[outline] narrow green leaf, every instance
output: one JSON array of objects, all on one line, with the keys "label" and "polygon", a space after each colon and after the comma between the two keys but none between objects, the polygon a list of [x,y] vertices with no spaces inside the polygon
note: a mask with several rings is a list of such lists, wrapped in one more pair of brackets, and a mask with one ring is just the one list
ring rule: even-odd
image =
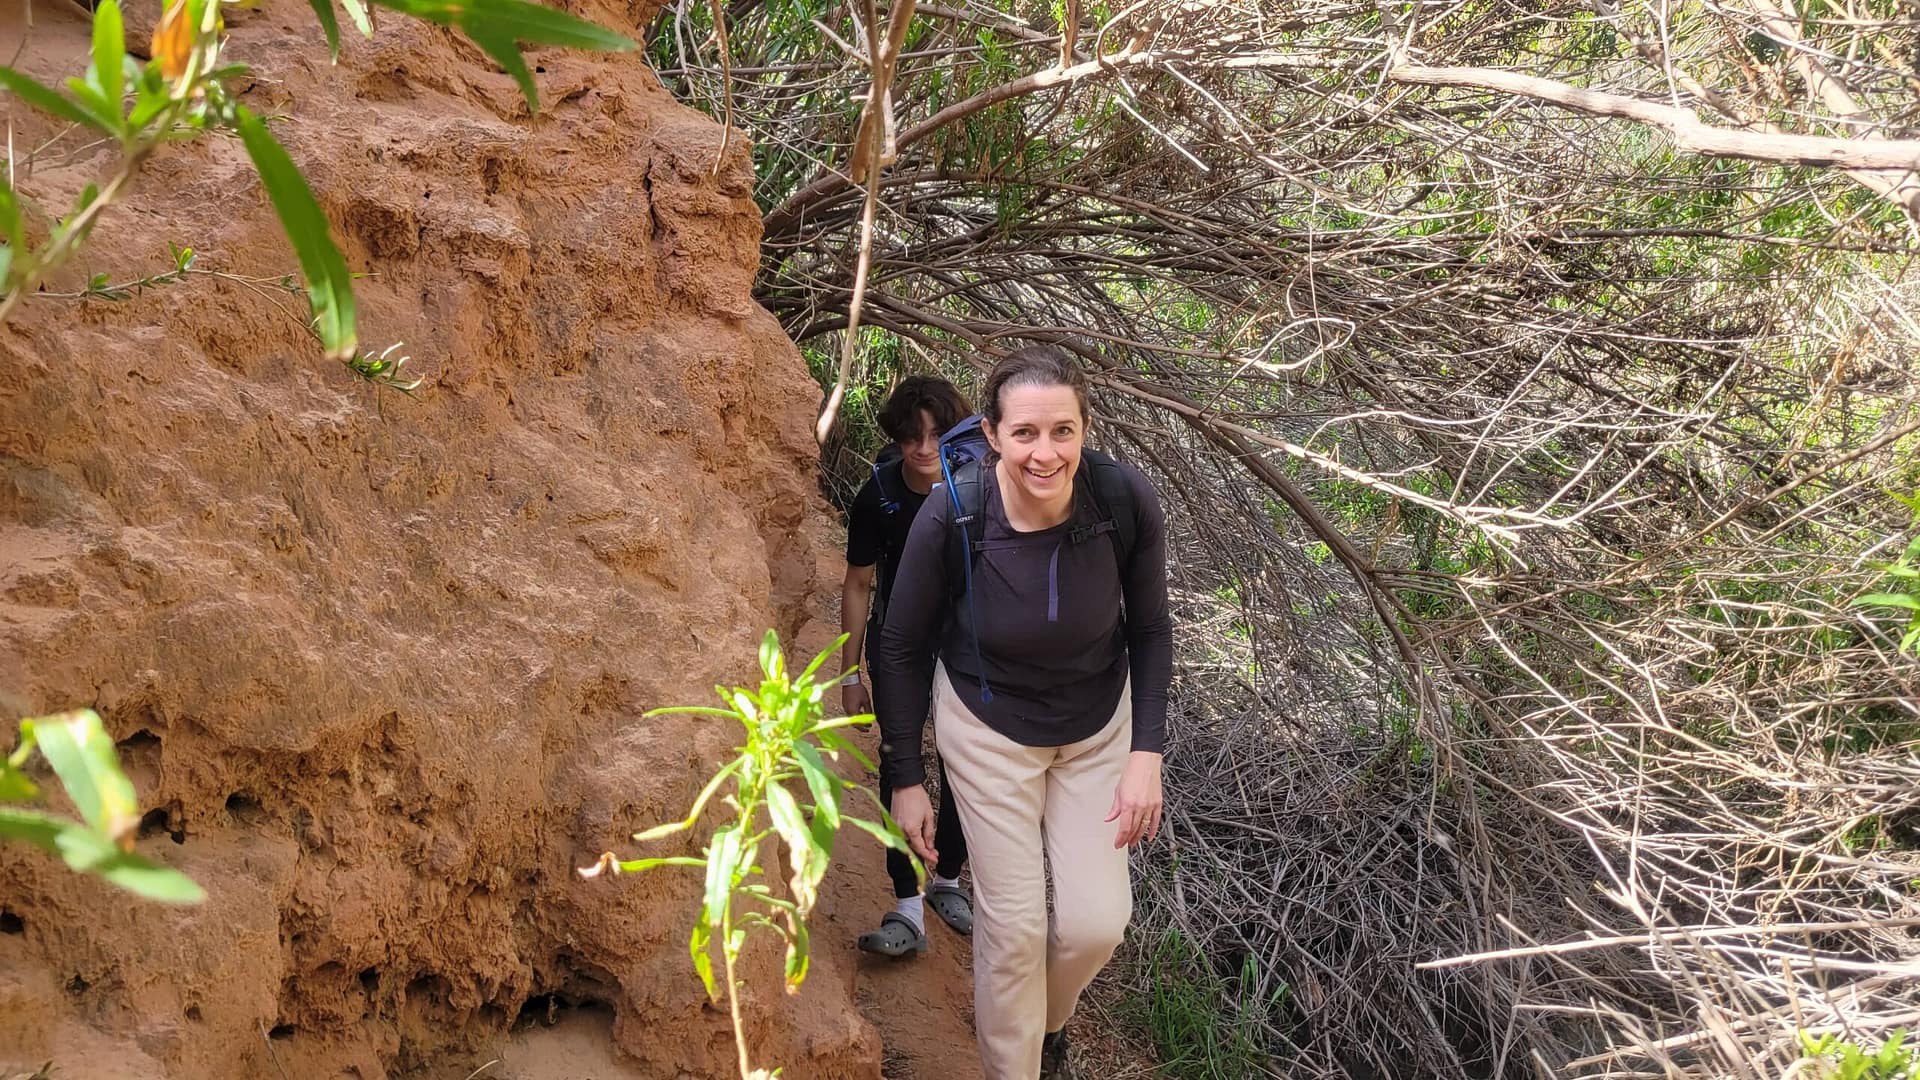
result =
[{"label": "narrow green leaf", "polygon": [[810,729],[810,733],[817,733],[838,728],[869,725],[874,722],[875,716],[870,713],[828,719],[821,722]]},{"label": "narrow green leaf", "polygon": [[[77,78],[68,78],[65,84],[73,99],[96,119],[94,126],[111,135],[119,137],[123,118],[116,103],[110,103],[103,93],[88,81]],[[91,64],[88,73],[92,74]]]},{"label": "narrow green leaf", "polygon": [[376,4],[429,21],[457,27],[471,35],[475,27],[482,27],[508,40],[602,51],[630,51],[638,47],[634,41],[622,35],[556,10],[521,0],[468,0],[464,2],[449,0],[372,0]]},{"label": "narrow green leaf", "polygon": [[179,904],[197,903],[205,899],[205,892],[187,876],[174,869],[158,865],[139,855],[119,850],[109,838],[92,830],[75,825],[61,833],[56,842],[60,852],[72,869],[99,876],[118,887],[151,900]]},{"label": "narrow green leaf", "polygon": [[802,913],[810,911],[817,901],[817,885],[819,878],[814,871],[817,865],[824,871],[824,860],[818,856],[813,833],[792,795],[778,782],[770,782],[766,789],[769,812],[775,826],[788,848],[790,873],[789,880],[794,900]]},{"label": "narrow green leaf", "polygon": [[34,720],[34,732],[41,751],[88,824],[99,833],[116,841],[131,834],[138,825],[139,813],[133,786],[120,769],[114,747],[97,714],[91,708]]},{"label": "narrow green leaf", "polygon": [[128,131],[136,133],[143,132],[148,126],[171,102],[157,62],[150,62],[145,68],[135,86],[135,100],[127,118]]},{"label": "narrow green leaf", "polygon": [[286,152],[248,108],[235,105],[235,125],[287,233],[305,277],[318,334],[329,358],[345,361],[356,355],[355,302],[349,273],[341,253],[331,240],[328,222],[305,179]]},{"label": "narrow green leaf", "polygon": [[823,878],[830,863],[837,838],[839,817],[836,804],[831,817],[817,808],[809,820],[809,828],[813,841],[813,846],[818,866],[809,865],[810,880],[817,884]]},{"label": "narrow green leaf", "polygon": [[690,828],[697,822],[707,803],[725,780],[739,770],[746,759],[737,758],[721,769],[709,780],[696,797],[687,817],[678,822],[668,823],[634,835],[634,839],[642,842],[660,838]]},{"label": "narrow green leaf", "polygon": [[0,85],[34,109],[62,119],[94,129],[102,134],[113,135],[114,131],[102,123],[101,119],[54,90],[11,68],[0,66]]},{"label": "narrow green leaf", "polygon": [[794,751],[815,806],[816,814],[822,815],[830,827],[836,831],[839,825],[838,784],[816,749],[808,743],[795,743]]},{"label": "narrow green leaf", "polygon": [[761,714],[762,702],[742,688],[737,688],[732,692],[731,699],[742,722],[751,730],[754,723],[758,721]]},{"label": "narrow green leaf", "polygon": [[678,707],[666,707],[650,710],[642,714],[646,719],[662,715],[683,714],[706,715],[733,718],[735,714],[734,710],[699,706],[682,706]]},{"label": "narrow green leaf", "polygon": [[517,41],[598,51],[620,52],[638,49],[637,43],[626,36],[558,10],[524,0],[470,0],[469,25],[483,25],[509,35]]},{"label": "narrow green leaf", "polygon": [[331,60],[337,64],[340,52],[340,37],[337,17],[331,0],[309,0],[309,4],[315,13],[322,27],[328,46]]},{"label": "narrow green leaf", "polygon": [[1902,594],[1866,594],[1851,602],[1853,606],[1889,606],[1909,610],[1920,611],[1920,597]]},{"label": "narrow green leaf", "polygon": [[[743,840],[734,878],[729,883],[729,902],[732,898],[731,893],[747,877],[762,873],[758,860],[762,843],[771,835],[771,829],[748,840]],[[770,846],[769,850],[777,853],[777,849]]]},{"label": "narrow green leaf", "polygon": [[769,812],[776,830],[795,852],[804,851],[809,840],[804,819],[798,804],[785,787],[776,781],[768,782],[766,792]]},{"label": "narrow green leaf", "polygon": [[837,754],[847,754],[869,772],[877,771],[877,764],[861,749],[837,731],[828,730],[816,733],[823,747]]},{"label": "narrow green leaf", "polygon": [[10,290],[9,279],[15,249],[11,246],[2,246],[0,250],[0,297]]},{"label": "narrow green leaf", "polygon": [[619,862],[618,866],[622,872],[640,872],[663,866],[679,866],[700,867],[706,864],[705,859],[683,856],[648,858]]},{"label": "narrow green leaf", "polygon": [[119,849],[103,834],[97,830],[79,823],[70,823],[67,828],[62,829],[56,840],[56,848],[70,868],[78,872],[91,872],[109,862]]},{"label": "narrow green leaf", "polygon": [[364,37],[370,39],[373,35],[373,29],[367,8],[361,0],[341,0],[356,27]]},{"label": "narrow green leaf", "polygon": [[785,959],[785,981],[789,993],[795,992],[804,981],[809,970],[810,956],[810,941],[807,925],[803,919],[795,919],[791,925]]},{"label": "narrow green leaf", "polygon": [[710,949],[712,927],[703,905],[696,915],[696,920],[689,939],[689,951],[696,970],[700,977],[710,1000],[718,1000],[718,995],[713,973]]},{"label": "narrow green leaf", "polygon": [[708,848],[707,867],[704,896],[704,911],[706,920],[710,926],[721,925],[735,880],[741,853],[741,835],[737,825],[728,825],[716,831]]},{"label": "narrow green leaf", "polygon": [[94,73],[105,105],[110,106],[117,129],[124,122],[121,107],[124,95],[124,75],[125,45],[122,15],[117,0],[100,0],[93,10],[92,54]]},{"label": "narrow green leaf", "polygon": [[0,802],[20,802],[36,800],[40,795],[38,786],[28,777],[9,762],[0,761]]},{"label": "narrow green leaf", "polygon": [[691,821],[682,820],[659,825],[639,833],[633,834],[633,839],[638,842],[646,842],[662,838],[689,829],[692,825]]},{"label": "narrow green leaf", "polygon": [[0,837],[24,840],[51,852],[58,853],[57,839],[67,829],[84,828],[78,823],[33,810],[10,806],[0,806]]},{"label": "narrow green leaf", "polygon": [[778,679],[781,675],[775,670],[781,656],[777,632],[770,628],[764,635],[759,646],[758,657],[761,669],[769,679]]},{"label": "narrow green leaf", "polygon": [[848,816],[842,819],[845,824],[850,824],[870,834],[884,845],[907,854],[913,855],[911,848],[897,829],[890,829],[877,823],[860,818]]},{"label": "narrow green leaf", "polygon": [[843,633],[824,651],[817,655],[804,670],[795,682],[804,682],[811,679],[829,657],[838,653],[850,638],[850,635]]},{"label": "narrow green leaf", "polygon": [[17,769],[23,767],[36,746],[36,740],[31,719],[24,719],[19,722],[18,728],[20,736],[19,741],[7,759],[7,764]]},{"label": "narrow green leaf", "polygon": [[141,856],[118,852],[109,862],[97,868],[95,872],[116,886],[154,901],[175,904],[193,904],[202,902],[206,897],[204,890],[188,876],[178,870],[153,863]]},{"label": "narrow green leaf", "polygon": [[539,110],[537,90],[533,75],[512,36],[492,27],[466,25],[465,29],[469,38],[500,65],[517,83],[528,105],[530,112],[537,114]]}]

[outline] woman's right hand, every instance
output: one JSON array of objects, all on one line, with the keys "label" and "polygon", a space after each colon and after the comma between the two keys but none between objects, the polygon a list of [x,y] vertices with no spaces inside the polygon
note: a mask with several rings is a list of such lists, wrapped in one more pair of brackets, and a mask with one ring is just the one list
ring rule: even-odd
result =
[{"label": "woman's right hand", "polygon": [[892,795],[891,814],[915,853],[930,867],[938,862],[938,853],[934,846],[935,830],[935,817],[924,784],[916,783],[908,787],[895,790]]}]

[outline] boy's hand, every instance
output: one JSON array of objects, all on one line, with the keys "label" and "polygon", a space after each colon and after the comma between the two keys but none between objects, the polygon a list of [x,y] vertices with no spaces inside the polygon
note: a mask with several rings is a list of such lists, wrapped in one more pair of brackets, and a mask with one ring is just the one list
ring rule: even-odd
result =
[{"label": "boy's hand", "polygon": [[870,693],[863,683],[853,683],[842,687],[842,706],[847,716],[852,716],[872,713],[872,705]]}]

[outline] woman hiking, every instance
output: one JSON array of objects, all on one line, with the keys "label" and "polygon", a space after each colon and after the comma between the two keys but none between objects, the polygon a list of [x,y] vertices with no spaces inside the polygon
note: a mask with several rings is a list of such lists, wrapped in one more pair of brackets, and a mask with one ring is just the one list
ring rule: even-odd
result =
[{"label": "woman hiking", "polygon": [[[1172,655],[1165,572],[1165,526],[1157,494],[1138,470],[1084,448],[1088,425],[1085,379],[1073,359],[1055,347],[1016,350],[995,365],[983,389],[983,427],[991,450],[972,477],[937,490],[912,525],[895,579],[873,669],[885,772],[893,789],[891,811],[916,852],[931,864],[943,855],[926,791],[919,742],[928,711],[974,865],[975,1021],[980,1055],[987,1080],[1075,1079],[1064,1030],[1082,992],[1116,949],[1132,913],[1127,849],[1158,834],[1162,802],[1161,763]],[[965,528],[954,525],[962,491],[978,503],[959,515]],[[1047,872],[1055,892],[1052,919],[1047,912]]]}]

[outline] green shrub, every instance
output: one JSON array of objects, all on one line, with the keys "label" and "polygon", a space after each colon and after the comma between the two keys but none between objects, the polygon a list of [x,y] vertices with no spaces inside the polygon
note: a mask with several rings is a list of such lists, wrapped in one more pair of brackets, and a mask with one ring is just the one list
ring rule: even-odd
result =
[{"label": "green shrub", "polygon": [[[121,10],[115,0],[102,0],[93,10],[91,61],[83,77],[67,79],[64,91],[43,84],[12,68],[0,66],[0,87],[28,106],[118,147],[120,163],[103,185],[89,184],[40,245],[27,243],[25,210],[12,186],[11,160],[0,181],[0,323],[80,248],[107,208],[130,192],[142,165],[160,145],[223,129],[237,135],[253,163],[299,261],[313,315],[312,328],[329,357],[343,361],[356,375],[407,391],[417,385],[400,381],[401,359],[359,351],[352,277],[306,180],[263,122],[229,91],[227,82],[245,73],[245,66],[223,63],[222,0],[170,0],[150,41],[152,58],[142,65],[127,52]],[[525,0],[372,0],[377,5],[460,30],[517,81],[531,109],[537,109],[536,86],[518,46],[522,42],[605,50],[632,50],[636,43],[609,30]],[[340,37],[332,0],[309,0],[337,59]],[[363,0],[340,0],[357,27],[370,38],[373,29]]]},{"label": "green shrub", "polygon": [[[771,930],[786,941],[785,990],[795,994],[806,977],[809,963],[808,923],[841,826],[852,825],[888,846],[912,854],[871,787],[842,778],[828,764],[844,754],[871,771],[875,764],[845,736],[846,729],[871,723],[872,715],[825,718],[824,697],[847,671],[821,683],[813,677],[848,638],[844,634],[797,676],[789,676],[776,632],[768,630],[758,652],[763,677],[758,690],[714,688],[725,708],[681,707],[652,710],[647,716],[681,713],[727,718],[740,723],[746,740],[699,792],[685,818],[634,835],[642,844],[694,828],[715,796],[731,780],[731,790],[720,799],[733,814],[712,833],[701,857],[671,856],[622,861],[609,851],[581,875],[643,871],[665,866],[701,868],[706,886],[689,937],[689,952],[710,997],[718,999],[710,956],[718,933],[741,1076],[749,1079],[776,1075],[751,1067],[739,1008],[736,964],[751,929]],[[880,820],[864,819],[844,812],[843,802],[850,794],[870,800]],[[764,880],[780,876],[776,839],[786,844],[787,894],[780,897]]]},{"label": "green shrub", "polygon": [[1805,1059],[1811,1063],[1810,1075],[1821,1080],[1913,1080],[1920,1077],[1920,1049],[1909,1049],[1904,1045],[1906,1033],[1903,1029],[1895,1029],[1877,1050],[1867,1051],[1858,1044],[1832,1033],[1815,1036],[1802,1032],[1800,1036]]},{"label": "green shrub", "polygon": [[1238,980],[1220,976],[1200,949],[1176,929],[1170,929],[1153,945],[1143,967],[1150,975],[1146,989],[1130,1004],[1136,1020],[1152,1035],[1158,1055],[1160,1074],[1173,1080],[1241,1080],[1270,1072],[1261,1026],[1283,1009],[1288,992],[1283,984],[1264,1000],[1246,1001],[1241,989],[1258,985],[1251,955],[1244,961]]}]

